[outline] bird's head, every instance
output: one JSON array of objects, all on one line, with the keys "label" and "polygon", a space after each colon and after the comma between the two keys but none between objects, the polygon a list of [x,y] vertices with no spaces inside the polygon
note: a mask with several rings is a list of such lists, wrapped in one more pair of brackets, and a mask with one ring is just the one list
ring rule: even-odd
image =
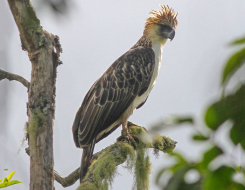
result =
[{"label": "bird's head", "polygon": [[148,36],[156,40],[165,41],[167,41],[167,39],[173,40],[173,39],[175,35],[175,30],[178,24],[177,17],[177,13],[175,13],[173,9],[168,6],[162,5],[159,6],[162,8],[160,11],[156,11],[152,10],[150,13],[151,16],[148,18],[147,19],[145,24],[144,35]]}]

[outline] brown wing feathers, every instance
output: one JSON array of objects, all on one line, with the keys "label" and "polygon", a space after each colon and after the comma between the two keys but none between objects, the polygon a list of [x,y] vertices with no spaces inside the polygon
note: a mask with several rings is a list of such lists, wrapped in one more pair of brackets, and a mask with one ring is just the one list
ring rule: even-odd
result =
[{"label": "brown wing feathers", "polygon": [[[73,126],[73,130],[74,140],[77,147],[87,147],[97,135],[102,131],[106,129],[118,119],[132,103],[136,96],[141,96],[148,88],[154,68],[155,60],[155,56],[153,50],[148,47],[137,47],[139,48],[131,49],[114,62],[111,66],[94,84],[86,95],[81,107],[78,111]],[[104,134],[96,140],[97,142],[111,133],[114,129]]]}]

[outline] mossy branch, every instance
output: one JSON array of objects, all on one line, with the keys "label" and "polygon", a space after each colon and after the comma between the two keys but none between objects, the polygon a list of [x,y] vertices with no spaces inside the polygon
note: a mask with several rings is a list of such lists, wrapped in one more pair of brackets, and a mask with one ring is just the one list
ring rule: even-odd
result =
[{"label": "mossy branch", "polygon": [[[83,181],[80,185],[78,189],[91,189],[95,190],[100,188],[101,189],[107,189],[109,184],[110,186],[116,173],[116,166],[120,165],[126,161],[129,162],[136,162],[136,164],[144,164],[141,160],[144,159],[144,153],[141,148],[149,149],[147,148],[153,148],[156,152],[161,151],[166,153],[170,152],[175,148],[176,142],[172,140],[168,137],[157,134],[151,134],[144,128],[129,122],[128,125],[130,132],[131,133],[139,136],[140,142],[137,148],[138,153],[135,157],[134,153],[135,151],[131,143],[124,140],[123,142],[117,142],[110,146],[93,155],[93,160],[88,172]],[[54,171],[55,180],[59,183],[64,187],[71,186],[79,179],[79,175],[80,167],[79,167],[66,177],[62,177],[57,171]],[[145,176],[140,176],[136,174],[138,178],[145,178]],[[146,161],[145,164],[148,164],[147,157],[145,157]],[[28,155],[28,147],[26,151]],[[134,185],[139,186],[139,183]],[[143,174],[142,172],[139,173]]]},{"label": "mossy branch", "polygon": [[97,159],[93,157],[92,163],[87,174],[80,185],[77,190],[84,190],[82,189],[91,190],[107,190],[108,186],[112,185],[113,180],[116,174],[117,166],[127,161],[127,168],[131,169],[131,171],[134,166],[135,182],[136,189],[145,190],[149,188],[149,179],[150,167],[149,156],[147,155],[147,151],[149,148],[153,148],[156,150],[166,152],[171,152],[175,148],[176,142],[167,137],[156,134],[151,134],[144,128],[135,124],[128,122],[129,132],[134,135],[138,136],[140,141],[136,149],[136,156],[135,151],[131,143],[126,142],[117,142],[110,146],[99,155]]},{"label": "mossy branch", "polygon": [[30,83],[26,79],[21,76],[11,73],[5,71],[1,69],[0,70],[0,81],[4,79],[8,79],[9,81],[14,80],[15,80],[21,83],[26,87],[29,88]]},{"label": "mossy branch", "polygon": [[19,30],[22,44],[22,48],[23,50],[27,50],[29,53],[32,52],[36,51],[42,44],[39,43],[42,42],[43,38],[42,27],[38,18],[37,17],[35,12],[30,1],[28,0],[21,0],[23,1],[15,0],[8,0],[9,6],[15,20],[17,26]]}]

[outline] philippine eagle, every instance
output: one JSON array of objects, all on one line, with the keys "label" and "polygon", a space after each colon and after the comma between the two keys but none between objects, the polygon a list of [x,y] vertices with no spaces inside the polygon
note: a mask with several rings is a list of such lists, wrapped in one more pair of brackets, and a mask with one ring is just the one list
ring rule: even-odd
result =
[{"label": "philippine eagle", "polygon": [[134,109],[140,108],[146,101],[156,81],[161,64],[162,53],[162,48],[169,38],[171,41],[175,35],[175,30],[178,24],[177,15],[171,7],[163,5],[160,5],[161,9],[160,11],[151,11],[150,16],[146,21],[142,37],[138,41],[136,44],[114,62],[92,86],[85,96],[81,106],[77,112],[72,128],[74,140],[76,147],[84,149],[83,150],[80,173],[80,182],[82,181],[89,168],[95,144],[110,134],[122,124],[122,134],[121,138],[127,138],[135,144],[136,137],[132,135],[128,132],[127,125],[128,118],[132,115]]}]

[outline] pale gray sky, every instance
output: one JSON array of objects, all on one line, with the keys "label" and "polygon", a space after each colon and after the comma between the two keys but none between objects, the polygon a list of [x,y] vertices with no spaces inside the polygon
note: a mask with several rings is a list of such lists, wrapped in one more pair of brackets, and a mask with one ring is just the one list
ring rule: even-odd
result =
[{"label": "pale gray sky", "polygon": [[[78,167],[81,159],[82,150],[75,148],[73,141],[71,129],[76,112],[80,106],[87,91],[97,78],[121,55],[134,45],[142,35],[144,24],[150,10],[160,10],[159,4],[166,4],[173,8],[178,14],[179,25],[176,31],[175,39],[164,46],[162,64],[158,80],[145,105],[140,109],[135,111],[130,120],[147,128],[155,121],[172,114],[179,115],[191,115],[200,120],[203,116],[205,106],[213,100],[220,92],[219,86],[221,70],[226,59],[233,49],[228,46],[228,42],[245,34],[244,12],[245,6],[245,1],[241,0],[205,0],[200,1],[188,0],[183,1],[171,0],[160,1],[156,0],[148,1],[144,0],[104,1],[75,1],[75,6],[67,18],[56,20],[48,9],[37,13],[44,29],[59,36],[64,51],[60,58],[64,64],[58,67],[56,106],[56,112],[54,124],[54,154],[55,168],[61,175],[65,176]],[[1,81],[0,86],[9,84],[8,105],[7,132],[1,135],[0,158],[0,178],[5,176],[9,173],[2,170],[7,167],[11,171],[16,170],[14,177],[24,183],[7,188],[11,190],[15,189],[26,190],[29,186],[29,157],[24,153],[24,148],[17,154],[24,136],[24,124],[27,120],[26,109],[27,96],[26,89],[20,84],[16,82]],[[31,65],[28,59],[27,53],[21,50],[18,31],[11,14],[6,1],[0,1],[0,8],[0,34],[6,36],[0,39],[0,51],[4,50],[1,45],[8,43],[7,53],[9,60],[8,71],[18,74],[30,80]],[[175,151],[180,151],[190,158],[199,158],[199,154],[204,147],[189,141],[193,128],[183,124],[181,127],[170,129],[162,133],[179,142]],[[133,176],[120,166],[117,171],[121,174],[114,180],[113,189],[131,189]],[[159,160],[151,156],[152,165],[151,190],[159,189],[154,185],[154,179],[157,172],[163,165],[169,162],[166,155],[160,154]],[[113,143],[120,134],[121,127],[107,138],[96,145],[95,152]],[[59,184],[55,183],[56,190],[64,189]],[[65,189],[75,189],[78,185],[78,181],[75,185]],[[0,69],[4,68],[2,64],[2,57],[0,57]]]}]

